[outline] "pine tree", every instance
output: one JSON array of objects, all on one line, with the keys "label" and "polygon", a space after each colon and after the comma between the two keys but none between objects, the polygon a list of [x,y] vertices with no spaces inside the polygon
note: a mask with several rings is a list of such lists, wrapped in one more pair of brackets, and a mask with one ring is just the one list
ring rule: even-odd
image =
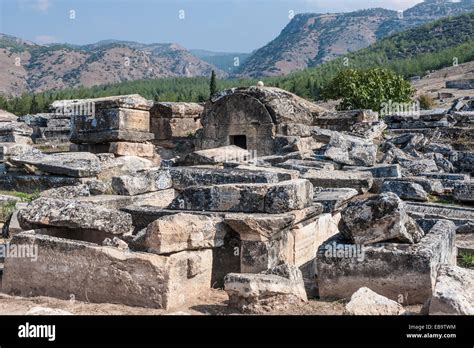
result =
[{"label": "pine tree", "polygon": [[214,70],[212,70],[210,85],[210,96],[214,95],[217,91],[217,86],[216,75]]},{"label": "pine tree", "polygon": [[30,104],[29,113],[32,114],[36,114],[40,112],[41,111],[35,95],[34,94]]}]

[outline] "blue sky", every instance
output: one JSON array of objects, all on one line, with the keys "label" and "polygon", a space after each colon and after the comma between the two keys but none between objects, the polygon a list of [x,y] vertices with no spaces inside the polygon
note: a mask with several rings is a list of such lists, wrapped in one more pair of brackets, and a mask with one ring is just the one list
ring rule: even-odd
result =
[{"label": "blue sky", "polygon": [[399,10],[403,10],[412,6],[422,0],[0,0],[0,32],[41,43],[62,42],[77,44],[93,43],[105,39],[115,39],[136,41],[146,43],[165,43],[174,42],[188,48],[196,48],[227,52],[249,52],[264,45],[276,37],[289,21],[290,11],[294,13],[313,12],[319,13],[336,12],[344,12],[373,7],[381,7]]}]

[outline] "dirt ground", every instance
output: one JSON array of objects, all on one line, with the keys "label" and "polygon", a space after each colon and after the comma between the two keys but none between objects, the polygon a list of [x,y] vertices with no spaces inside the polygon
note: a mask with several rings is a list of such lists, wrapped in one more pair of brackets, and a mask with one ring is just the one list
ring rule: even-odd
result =
[{"label": "dirt ground", "polygon": [[[29,310],[34,307],[44,307],[64,310],[70,312],[75,315],[234,315],[240,313],[227,307],[227,296],[224,290],[210,290],[209,293],[184,306],[173,311],[168,312],[163,310],[146,308],[132,307],[114,304],[98,304],[75,301],[61,300],[48,297],[37,297],[27,298],[11,296],[0,293],[0,315],[24,315]],[[315,300],[311,300],[305,303],[292,304],[285,308],[278,309],[268,314],[271,315],[342,315],[344,308],[343,302],[324,302]]]}]

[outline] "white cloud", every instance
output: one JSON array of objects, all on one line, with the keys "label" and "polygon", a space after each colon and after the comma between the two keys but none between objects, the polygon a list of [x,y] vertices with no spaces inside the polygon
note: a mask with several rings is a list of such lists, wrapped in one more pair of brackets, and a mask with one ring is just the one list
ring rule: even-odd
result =
[{"label": "white cloud", "polygon": [[58,39],[56,37],[48,35],[40,35],[35,37],[35,41],[40,44],[46,44],[57,43],[58,41]]}]

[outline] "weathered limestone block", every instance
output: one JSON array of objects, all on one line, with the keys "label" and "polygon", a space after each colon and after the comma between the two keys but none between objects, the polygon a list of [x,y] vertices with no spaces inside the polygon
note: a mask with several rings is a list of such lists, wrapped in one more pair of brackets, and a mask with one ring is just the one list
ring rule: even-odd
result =
[{"label": "weathered limestone block", "polygon": [[150,110],[150,114],[152,118],[190,118],[199,117],[204,109],[203,105],[197,103],[179,102],[156,102]]},{"label": "weathered limestone block", "polygon": [[259,274],[244,274],[230,273],[225,278],[225,290],[229,297],[229,306],[235,308],[244,313],[261,313],[282,307],[288,304],[308,300],[305,292],[303,278],[301,272],[297,267],[283,264],[266,271]]},{"label": "weathered limestone block", "polygon": [[70,176],[71,177],[89,177],[98,175],[101,170],[101,164],[99,158],[93,154],[89,153],[57,153],[53,154],[33,153],[29,152],[21,155],[16,156],[10,159],[13,164],[21,166],[32,166],[41,171],[53,174]]},{"label": "weathered limestone block", "polygon": [[132,220],[130,215],[120,211],[104,208],[91,204],[69,200],[62,200],[46,198],[38,198],[32,202],[24,209],[19,212],[18,217],[21,227],[25,229],[30,229],[46,227],[64,227],[72,229],[83,229],[99,231],[117,235],[123,234],[132,230]]},{"label": "weathered limestone block", "polygon": [[428,178],[429,179],[439,180],[444,189],[450,189],[454,188],[456,184],[457,184],[461,181],[468,181],[470,180],[470,176],[466,174],[461,174],[441,173],[422,173],[421,175]]},{"label": "weathered limestone block", "polygon": [[[332,217],[332,214],[323,214],[308,221],[301,222],[292,228],[290,232],[290,249],[289,262],[294,265],[300,267],[308,263],[313,264],[318,249],[324,242],[338,233],[339,233],[338,225],[340,217],[339,213]],[[314,278],[315,271],[311,274]]]},{"label": "weathered limestone block", "polygon": [[196,151],[187,155],[183,160],[182,164],[187,165],[210,165],[219,164],[227,162],[244,162],[248,161],[252,159],[252,155],[249,151],[234,145],[228,145],[230,146],[225,146],[211,149]]},{"label": "weathered limestone block", "polygon": [[111,143],[108,152],[120,156],[134,156],[151,158],[155,155],[154,146],[151,144],[136,143],[124,142],[115,142]]},{"label": "weathered limestone block", "polygon": [[407,176],[414,175],[412,176],[417,176],[422,173],[429,172],[439,172],[439,168],[437,166],[435,161],[431,159],[403,160],[399,159],[398,162],[402,167],[403,173]]},{"label": "weathered limestone block", "polygon": [[439,270],[436,281],[436,283],[430,303],[429,312],[430,315],[474,315],[474,270],[466,269],[455,266],[442,266]]},{"label": "weathered limestone block", "polygon": [[454,189],[453,192],[454,199],[461,202],[470,203],[474,202],[474,184],[472,183],[465,183],[461,184],[457,184]]},{"label": "weathered limestone block", "polygon": [[192,118],[152,118],[151,123],[151,131],[155,136],[155,140],[169,140],[175,138],[183,137],[187,137],[195,134],[197,130],[202,128],[199,118],[196,119]]},{"label": "weathered limestone block", "polygon": [[460,172],[473,173],[474,173],[474,152],[470,152],[460,151],[459,152],[455,152],[450,156],[450,160],[453,164]]},{"label": "weathered limestone block", "polygon": [[411,244],[383,243],[363,246],[345,243],[342,236],[336,236],[325,242],[318,250],[316,263],[319,293],[322,300],[348,298],[361,287],[368,287],[379,294],[400,303],[403,299],[403,305],[422,304],[431,297],[439,267],[444,264],[451,265],[455,263],[455,227],[453,223],[445,220],[439,220],[423,238],[418,244]]},{"label": "weathered limestone block", "polygon": [[344,166],[343,170],[347,170],[366,171],[371,172],[374,178],[388,178],[386,177],[395,178],[401,178],[402,174],[400,165],[396,164],[377,164],[372,167],[360,167],[348,166]]},{"label": "weathered limestone block", "polygon": [[66,186],[81,184],[81,179],[77,178],[62,176],[29,175],[0,175],[0,190],[24,192],[27,193],[34,193],[52,188]]},{"label": "weathered limestone block", "polygon": [[238,212],[273,213],[281,213],[306,208],[312,204],[313,196],[313,187],[310,182],[306,180],[298,179],[299,180],[286,181],[273,184],[230,184],[201,187],[193,186],[186,189],[180,194],[170,206],[170,209],[219,211]]},{"label": "weathered limestone block", "polygon": [[91,141],[90,134],[106,134],[107,132],[120,131],[124,131],[149,133],[150,117],[148,111],[119,108],[113,109],[97,109],[94,116],[84,115],[73,115],[72,119],[71,136],[71,141],[75,143],[100,143],[117,140],[129,141],[130,140],[117,137],[113,137],[111,133],[109,139],[101,139],[101,141]]},{"label": "weathered limestone block", "polygon": [[370,167],[375,165],[377,154],[377,146],[371,143],[366,142],[362,138],[359,140],[349,139],[342,134],[334,131],[329,142],[324,151],[323,155],[338,163],[348,165],[363,166]]},{"label": "weathered limestone block", "polygon": [[76,199],[77,201],[91,204],[111,209],[121,209],[131,205],[141,205],[152,206],[158,208],[163,208],[168,206],[176,198],[176,193],[174,189],[168,189],[164,190],[131,196],[117,195],[99,195],[87,197],[80,197]]},{"label": "weathered limestone block", "polygon": [[4,161],[8,160],[8,158],[22,155],[26,153],[40,153],[40,151],[34,148],[30,145],[25,144],[9,143],[1,143],[0,146],[0,161]]},{"label": "weathered limestone block", "polygon": [[132,94],[128,95],[114,96],[89,99],[67,100],[61,100],[55,101],[51,104],[51,108],[54,109],[63,114],[68,113],[72,114],[77,113],[83,113],[88,114],[88,111],[91,111],[92,107],[86,109],[87,104],[93,104],[94,109],[108,109],[121,108],[143,110],[149,111],[153,105],[152,101],[148,100],[137,94]]},{"label": "weathered limestone block", "polygon": [[112,178],[112,187],[115,193],[121,195],[134,195],[168,189],[172,187],[172,179],[169,171],[160,169],[152,169],[135,173],[132,175],[127,175],[115,177]]},{"label": "weathered limestone block", "polygon": [[336,166],[333,162],[327,161],[303,160],[299,160],[291,159],[281,163],[279,163],[274,166],[278,167],[292,170],[296,170],[301,173],[305,173],[311,170],[335,170]]},{"label": "weathered limestone block", "polygon": [[274,237],[273,239],[266,241],[257,241],[241,240],[240,256],[240,272],[245,273],[258,273],[276,266],[282,262],[287,262],[290,258],[290,240],[288,234],[283,234],[279,237]]},{"label": "weathered limestone block", "polygon": [[351,297],[350,302],[345,305],[345,314],[350,315],[400,315],[405,313],[405,311],[401,305],[397,302],[389,299],[376,293],[368,288],[364,287],[356,291]]},{"label": "weathered limestone block", "polygon": [[107,153],[103,154],[99,154],[96,156],[100,158],[102,170],[97,178],[103,181],[111,181],[112,177],[116,176],[129,175],[133,174],[137,172],[149,169],[156,167],[156,164],[152,161],[148,159],[136,156],[124,156],[116,157],[112,154]]},{"label": "weathered limestone block", "polygon": [[472,208],[451,205],[430,203],[421,203],[409,202],[407,205],[407,210],[410,216],[417,219],[443,219],[452,221],[457,226],[457,233],[471,233],[470,231],[474,232],[473,223],[474,225],[474,209]]},{"label": "weathered limestone block", "polygon": [[378,113],[371,110],[352,110],[348,111],[328,112],[321,113],[313,119],[313,124],[317,126],[325,129],[329,129],[335,131],[349,131],[355,123],[369,123],[378,121],[379,117]]},{"label": "weathered limestone block", "polygon": [[342,217],[340,226],[340,231],[348,240],[357,244],[369,244],[391,240],[397,240],[403,243],[418,243],[425,233],[422,230],[413,219],[408,216],[405,203],[396,195],[392,193],[384,193],[365,200],[352,201],[341,213]]},{"label": "weathered limestone block", "polygon": [[40,193],[40,197],[56,199],[74,199],[80,197],[86,197],[91,196],[91,194],[89,186],[85,184],[80,184],[82,185],[68,186],[60,187],[47,190]]},{"label": "weathered limestone block", "polygon": [[367,172],[345,171],[333,171],[315,170],[313,171],[309,171],[301,177],[308,180],[316,187],[320,187],[325,189],[330,188],[351,188],[355,189],[360,193],[365,193],[370,190],[373,184],[373,179],[372,174]]},{"label": "weathered limestone block", "polygon": [[19,246],[30,245],[38,247],[37,261],[27,258],[6,258],[2,290],[9,294],[24,296],[47,296],[68,300],[72,293],[77,300],[98,303],[115,303],[131,306],[170,309],[183,305],[188,294],[198,295],[211,287],[212,250],[182,252],[168,256],[131,252],[89,243],[24,232],[16,235],[11,242]]},{"label": "weathered limestone block", "polygon": [[226,184],[249,183],[275,183],[292,179],[292,175],[285,173],[263,171],[256,168],[254,170],[232,169],[228,168],[224,169],[216,168],[186,167],[169,167],[169,171],[172,177],[173,182],[173,186],[175,189],[182,190],[190,186],[206,186]]},{"label": "weathered limestone block", "polygon": [[33,133],[33,129],[26,124],[22,122],[0,122],[0,143],[7,142],[11,142],[23,144],[32,144],[31,136]]},{"label": "weathered limestone block", "polygon": [[322,190],[314,195],[314,202],[320,203],[324,208],[324,213],[329,213],[334,211],[339,210],[345,206],[351,199],[358,195],[358,191],[354,189],[348,188],[343,188],[335,189],[327,188]]},{"label": "weathered limestone block", "polygon": [[165,216],[149,224],[145,232],[143,239],[143,245],[149,253],[164,254],[177,252],[187,250],[195,250],[219,247],[224,246],[224,239],[229,230],[223,222],[222,218],[191,214],[179,213],[178,214]]},{"label": "weathered limestone block", "polygon": [[0,122],[13,122],[17,121],[18,117],[15,115],[5,110],[0,110]]},{"label": "weathered limestone block", "polygon": [[416,201],[420,201],[424,202],[428,201],[428,195],[426,191],[419,184],[407,181],[385,181],[382,187],[381,193],[386,193],[390,192],[394,193],[402,199],[407,200]]}]

